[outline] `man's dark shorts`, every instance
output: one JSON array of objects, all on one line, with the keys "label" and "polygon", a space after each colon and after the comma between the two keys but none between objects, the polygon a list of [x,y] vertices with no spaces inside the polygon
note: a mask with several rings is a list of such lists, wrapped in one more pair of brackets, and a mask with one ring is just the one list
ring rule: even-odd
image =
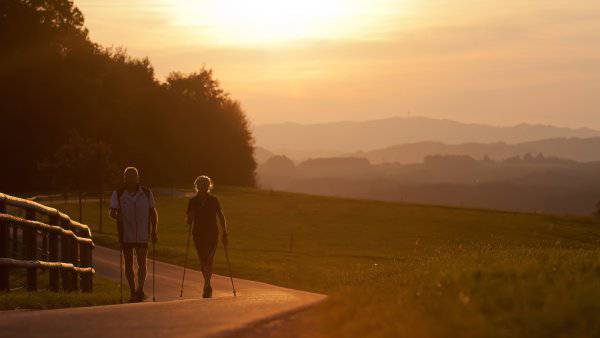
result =
[{"label": "man's dark shorts", "polygon": [[148,247],[148,243],[122,243],[122,247],[124,250],[139,249],[147,249]]}]

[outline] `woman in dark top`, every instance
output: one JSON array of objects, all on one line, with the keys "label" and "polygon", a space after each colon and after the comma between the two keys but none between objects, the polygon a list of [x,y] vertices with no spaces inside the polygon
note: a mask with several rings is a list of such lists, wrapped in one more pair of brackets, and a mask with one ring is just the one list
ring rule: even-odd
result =
[{"label": "woman in dark top", "polygon": [[219,230],[217,224],[218,219],[222,229],[222,243],[227,246],[227,234],[228,236],[226,221],[221,209],[218,199],[210,193],[213,187],[212,180],[207,176],[199,176],[194,183],[196,194],[189,202],[187,212],[187,222],[191,227],[193,224],[193,238],[197,252],[201,265],[201,270],[204,277],[204,282],[203,297],[208,298],[212,297],[212,288],[210,283],[212,272],[214,255],[216,251],[218,243]]}]

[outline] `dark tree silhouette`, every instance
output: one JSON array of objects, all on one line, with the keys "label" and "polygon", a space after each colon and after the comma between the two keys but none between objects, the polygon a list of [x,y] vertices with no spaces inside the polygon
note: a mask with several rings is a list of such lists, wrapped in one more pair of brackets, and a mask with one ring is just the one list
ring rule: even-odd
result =
[{"label": "dark tree silhouette", "polygon": [[172,73],[168,78],[165,86],[173,104],[172,113],[176,116],[172,121],[177,125],[171,125],[170,130],[178,135],[171,135],[170,139],[174,140],[177,144],[169,147],[178,152],[177,158],[184,161],[179,167],[187,169],[186,176],[190,177],[199,172],[203,172],[221,181],[238,185],[254,185],[254,173],[256,166],[253,156],[252,138],[246,118],[238,102],[234,101],[220,88],[219,84],[214,78],[211,70],[203,68],[198,72],[185,75],[179,73]]},{"label": "dark tree silhouette", "polygon": [[112,153],[109,146],[102,142],[84,138],[76,132],[71,132],[67,142],[60,146],[54,154],[43,161],[39,166],[41,171],[51,178],[52,183],[56,186],[64,189],[68,189],[77,193],[79,205],[79,219],[82,220],[82,203],[83,193],[87,191],[99,191],[101,197],[104,189],[107,185],[113,186],[117,175],[117,169],[112,160]]},{"label": "dark tree silhouette", "polygon": [[210,70],[203,68],[199,72],[186,75],[173,72],[165,84],[159,82],[148,59],[131,58],[123,48],[108,49],[90,41],[82,13],[68,0],[2,0],[0,4],[0,79],[2,130],[0,134],[0,154],[11,159],[0,166],[0,176],[12,178],[0,180],[0,191],[19,191],[49,188],[47,182],[36,180],[38,162],[56,152],[68,136],[70,130],[76,130],[85,137],[105,143],[111,147],[116,166],[134,165],[143,170],[145,182],[152,185],[188,184],[198,174],[209,174],[222,184],[253,185],[255,165],[252,154],[253,146],[248,124],[240,105],[221,88]]}]

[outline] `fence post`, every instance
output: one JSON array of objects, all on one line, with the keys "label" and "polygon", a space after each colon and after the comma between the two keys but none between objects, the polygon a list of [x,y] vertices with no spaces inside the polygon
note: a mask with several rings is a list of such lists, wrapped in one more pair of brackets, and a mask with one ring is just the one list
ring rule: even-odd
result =
[{"label": "fence post", "polygon": [[41,259],[46,261],[49,260],[49,242],[48,231],[42,231],[41,234],[42,247],[41,250]]},{"label": "fence post", "polygon": [[[9,258],[11,254],[9,249],[10,239],[10,225],[8,221],[0,221],[0,257]],[[9,267],[0,267],[0,291],[10,291],[9,277],[10,271]],[[0,213],[6,214],[6,203],[3,198],[0,202]]]},{"label": "fence post", "polygon": [[[94,245],[92,244],[88,244],[88,261],[87,259],[88,264],[87,267],[93,268],[93,255]],[[89,290],[87,291],[92,292],[93,290],[93,281],[94,275],[93,273],[89,273]]]},{"label": "fence post", "polygon": [[[61,235],[61,261],[65,263],[71,262],[70,238],[69,236]],[[61,270],[61,275],[63,290],[66,291],[73,291],[71,274],[72,272],[68,270]],[[70,229],[70,220],[62,220],[62,229]]]},{"label": "fence post", "polygon": [[[48,235],[48,244],[49,248],[48,259],[51,262],[59,262],[59,245],[60,237],[57,231],[50,231]],[[50,269],[49,274],[49,286],[52,291],[59,291],[60,287],[60,280],[59,273],[60,275],[59,269]],[[53,215],[55,216],[50,216],[49,225],[55,226],[58,225],[58,215]]]},{"label": "fence post", "polygon": [[[80,243],[81,267],[84,268],[92,267],[92,245],[85,243]],[[81,276],[81,290],[84,292],[92,292],[92,281],[93,275],[90,273],[82,273]]]},{"label": "fence post", "polygon": [[[71,237],[70,240],[71,259],[70,263],[72,263],[74,267],[78,267],[80,266],[79,261],[79,247],[77,239],[75,237]],[[79,276],[78,272],[74,271],[73,271],[71,276],[71,280],[72,286],[73,291],[77,291],[79,286],[78,279],[79,281]],[[72,228],[71,229],[73,230],[74,234],[77,234],[77,231]]]},{"label": "fence post", "polygon": [[[29,226],[25,226],[23,229],[24,251],[26,259],[33,261],[37,259],[37,230]],[[37,268],[27,268],[27,291],[37,291]],[[26,219],[34,221],[36,217],[34,210],[26,209]]]},{"label": "fence post", "polygon": [[[0,257],[5,258],[9,258],[9,234],[8,221],[4,220],[0,220]],[[0,267],[0,291],[10,291],[9,276],[9,267]],[[0,201],[0,212],[3,213],[5,212],[5,206],[4,201]]]},{"label": "fence post", "polygon": [[11,254],[16,256],[19,248],[18,247],[18,239],[19,241],[18,232],[18,227],[15,223],[11,223],[9,226],[10,236],[11,250]]}]

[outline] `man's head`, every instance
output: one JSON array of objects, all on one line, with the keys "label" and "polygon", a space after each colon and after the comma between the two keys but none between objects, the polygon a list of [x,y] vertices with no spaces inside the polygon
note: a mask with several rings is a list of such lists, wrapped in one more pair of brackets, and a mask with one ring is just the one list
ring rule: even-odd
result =
[{"label": "man's head", "polygon": [[197,177],[194,183],[195,189],[198,192],[204,193],[206,192],[210,192],[213,188],[213,183],[210,177],[206,176],[207,175],[203,175],[198,177]]},{"label": "man's head", "polygon": [[139,184],[139,172],[137,168],[133,167],[126,167],[124,171],[124,182],[127,186],[131,187]]}]

